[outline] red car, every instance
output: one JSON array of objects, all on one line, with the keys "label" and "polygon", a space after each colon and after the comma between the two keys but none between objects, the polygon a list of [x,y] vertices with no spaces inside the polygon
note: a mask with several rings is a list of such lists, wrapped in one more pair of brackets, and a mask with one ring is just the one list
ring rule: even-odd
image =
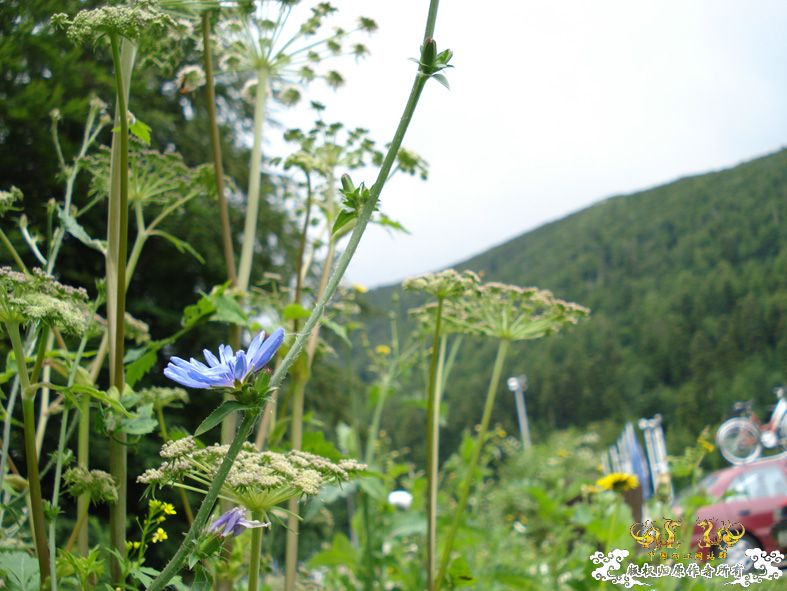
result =
[{"label": "red car", "polygon": [[[717,503],[703,507],[697,513],[697,520],[712,519],[718,524],[724,521],[740,522],[747,532],[737,543],[728,550],[727,563],[747,562],[744,550],[758,546],[768,552],[775,550],[787,552],[787,539],[778,531],[783,509],[787,503],[787,453],[776,457],[764,459],[744,465],[735,466],[713,473],[704,479],[701,486],[710,497],[718,499]],[[696,548],[701,532],[696,526],[691,544]]]}]

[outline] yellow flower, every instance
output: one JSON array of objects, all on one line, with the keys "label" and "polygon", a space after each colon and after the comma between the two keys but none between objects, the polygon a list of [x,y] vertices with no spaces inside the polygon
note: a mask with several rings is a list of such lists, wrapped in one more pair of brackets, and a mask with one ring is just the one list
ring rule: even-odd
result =
[{"label": "yellow flower", "polygon": [[151,539],[152,543],[156,543],[164,541],[168,539],[168,535],[160,526],[156,531]]},{"label": "yellow flower", "polygon": [[130,541],[126,541],[126,546],[127,550],[137,549],[141,546],[141,542],[137,541],[132,542]]},{"label": "yellow flower", "polygon": [[159,509],[162,503],[155,499],[153,499],[149,501],[149,509],[153,511]]},{"label": "yellow flower", "polygon": [[559,449],[557,452],[558,457],[562,458],[566,458],[569,456],[569,452],[567,450],[563,449]]},{"label": "yellow flower", "polygon": [[173,505],[169,503],[163,503],[162,505],[162,509],[165,515],[175,515],[176,511]]},{"label": "yellow flower", "polygon": [[604,490],[610,490],[618,492],[632,490],[639,486],[638,478],[634,475],[625,473],[611,473],[597,480],[595,485]]},{"label": "yellow flower", "polygon": [[391,352],[391,348],[386,345],[378,345],[375,349],[376,353],[377,353],[381,355],[389,355]]},{"label": "yellow flower", "polygon": [[353,283],[351,286],[354,291],[361,294],[365,293],[369,290],[368,289],[367,287],[359,283]]}]

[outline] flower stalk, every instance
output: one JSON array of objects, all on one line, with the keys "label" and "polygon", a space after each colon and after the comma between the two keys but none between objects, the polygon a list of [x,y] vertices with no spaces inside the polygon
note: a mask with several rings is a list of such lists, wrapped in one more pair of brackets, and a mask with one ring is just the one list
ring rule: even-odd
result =
[{"label": "flower stalk", "polygon": [[472,452],[471,457],[466,469],[466,475],[461,487],[457,506],[454,511],[454,515],[444,543],[438,570],[433,587],[434,591],[439,591],[445,577],[457,531],[464,515],[482,450],[486,437],[496,396],[500,381],[503,367],[510,343],[508,339],[500,339],[487,394],[480,426]]},{"label": "flower stalk", "polygon": [[[250,562],[249,571],[248,591],[258,591],[262,538],[264,528],[260,527],[252,528],[251,535]],[[255,510],[252,514],[252,520],[262,520],[263,516],[261,512]]]},{"label": "flower stalk", "polygon": [[[18,323],[6,321],[5,326],[12,343],[22,393],[24,432],[24,441],[28,483],[32,515],[33,535],[39,567],[41,586],[50,577],[50,570],[39,469],[35,443],[35,390],[31,387],[30,378],[26,365],[26,360]],[[46,339],[46,334],[40,334],[38,343],[44,343]],[[38,347],[40,352],[44,347]],[[44,328],[43,333],[48,332]]]},{"label": "flower stalk", "polygon": [[[126,39],[123,40],[123,57],[120,50],[120,37],[116,34],[110,34],[110,40],[112,57],[115,74],[116,96],[116,119],[119,131],[114,134],[112,145],[111,191],[109,205],[107,251],[107,277],[108,291],[107,312],[109,339],[110,382],[122,394],[125,384],[123,365],[126,297],[126,270],[128,235],[128,90],[136,47]],[[110,472],[118,485],[118,500],[110,509],[110,544],[120,556],[126,556],[125,534],[127,490],[127,456],[126,437],[124,433],[111,433],[109,445]],[[112,560],[112,580],[120,579],[120,568],[117,560]]]},{"label": "flower stalk", "polygon": [[437,367],[440,348],[441,327],[444,298],[439,296],[435,313],[435,322],[429,371],[429,376],[427,396],[427,423],[426,454],[427,464],[426,468],[427,490],[426,506],[427,522],[427,559],[426,563],[427,579],[427,589],[433,589],[436,563],[437,513],[438,460],[439,450],[439,404],[436,399]]}]

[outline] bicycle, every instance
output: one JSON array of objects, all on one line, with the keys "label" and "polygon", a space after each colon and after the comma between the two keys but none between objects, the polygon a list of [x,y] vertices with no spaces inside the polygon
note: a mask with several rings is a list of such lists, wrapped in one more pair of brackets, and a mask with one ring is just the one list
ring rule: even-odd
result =
[{"label": "bicycle", "polygon": [[780,446],[787,451],[787,400],[785,386],[774,388],[778,401],[767,424],[763,425],[752,409],[752,401],[736,403],[733,408],[735,416],[722,423],[716,432],[716,441],[721,454],[730,463],[736,465],[745,464],[755,460],[761,456],[764,448],[770,449]]}]

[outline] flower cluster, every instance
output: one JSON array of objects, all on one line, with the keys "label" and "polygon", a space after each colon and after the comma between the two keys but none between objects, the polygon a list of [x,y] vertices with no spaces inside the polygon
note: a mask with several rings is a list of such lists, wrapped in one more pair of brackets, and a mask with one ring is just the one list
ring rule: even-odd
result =
[{"label": "flower cluster", "polygon": [[8,212],[14,210],[17,202],[22,200],[23,196],[22,192],[16,186],[12,186],[9,191],[0,191],[0,218]]},{"label": "flower cluster", "polygon": [[421,291],[429,294],[439,300],[452,299],[462,296],[470,292],[479,285],[480,279],[476,273],[467,270],[460,273],[452,268],[436,273],[429,273],[416,277],[406,279],[402,284],[404,289],[410,291]]},{"label": "flower cluster", "polygon": [[260,332],[252,341],[247,351],[239,350],[234,353],[229,346],[220,345],[218,358],[207,349],[203,351],[207,365],[193,358],[189,361],[173,356],[164,371],[165,376],[182,385],[193,388],[220,388],[239,389],[268,363],[282,344],[284,337],[284,330],[279,328],[266,339],[264,332]]},{"label": "flower cluster", "polygon": [[149,36],[159,35],[169,27],[175,25],[175,21],[169,16],[161,11],[158,2],[154,0],[138,0],[130,5],[106,6],[95,9],[81,11],[71,19],[65,13],[59,13],[52,16],[51,21],[54,26],[66,30],[67,35],[75,44],[83,44],[87,42],[95,42],[107,36],[115,36],[135,40],[144,35]]},{"label": "flower cluster", "polygon": [[[350,459],[341,460],[335,463],[326,458],[303,451],[294,450],[284,454],[269,451],[257,452],[253,446],[247,443],[235,460],[220,493],[221,497],[247,509],[267,515],[273,507],[295,497],[317,495],[324,484],[348,481],[353,474],[365,470],[366,466]],[[218,469],[228,451],[229,446],[216,444],[205,448],[198,448],[192,436],[169,442],[162,447],[160,454],[165,461],[159,468],[150,469],[138,477],[138,482],[155,486],[171,485],[204,492],[215,478]]]},{"label": "flower cluster", "polygon": [[88,294],[84,289],[67,286],[57,282],[53,277],[36,268],[29,275],[14,271],[8,267],[0,267],[0,320],[5,321],[22,323],[41,322],[47,325],[55,326],[70,334],[82,335],[88,330],[94,315],[88,305]]},{"label": "flower cluster", "polygon": [[115,481],[109,473],[99,470],[92,470],[88,471],[85,467],[79,466],[68,469],[63,475],[63,479],[67,492],[75,498],[87,493],[91,502],[95,504],[100,502],[113,503],[117,502],[118,498],[117,487]]},{"label": "flower cluster", "polygon": [[506,284],[490,282],[476,287],[468,296],[459,300],[446,302],[444,317],[448,329],[457,332],[493,337],[514,341],[535,339],[556,333],[564,326],[577,323],[579,319],[589,315],[589,310],[582,306],[555,298],[551,292],[533,287],[525,288]]}]

